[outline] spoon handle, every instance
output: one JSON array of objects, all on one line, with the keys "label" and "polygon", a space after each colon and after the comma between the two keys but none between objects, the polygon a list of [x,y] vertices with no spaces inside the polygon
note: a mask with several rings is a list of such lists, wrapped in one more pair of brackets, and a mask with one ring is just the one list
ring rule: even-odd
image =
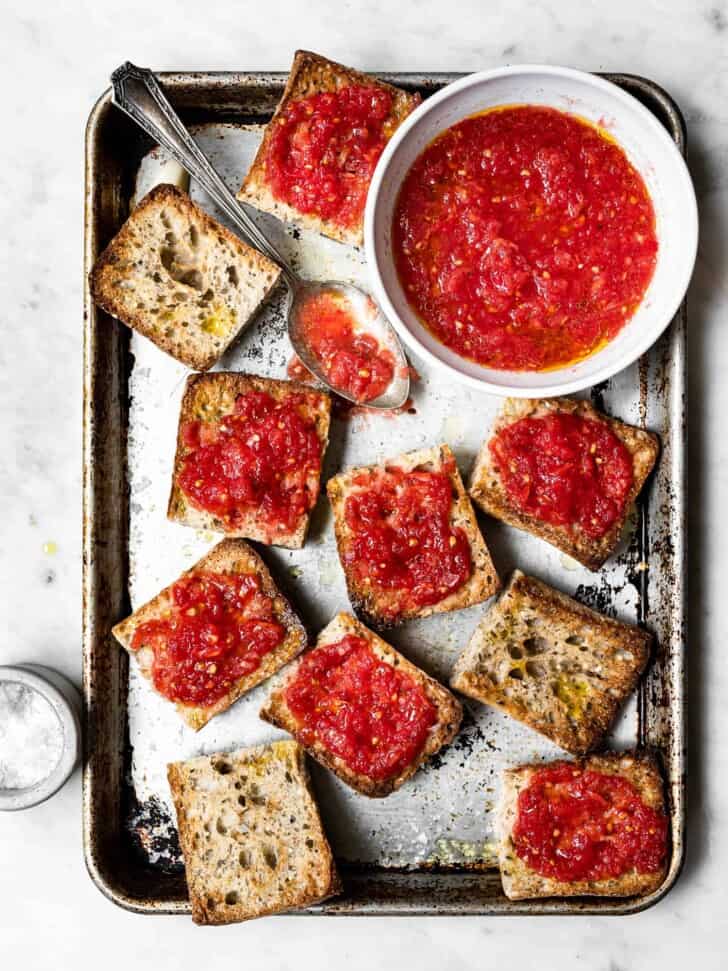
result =
[{"label": "spoon handle", "polygon": [[153,72],[126,62],[114,71],[111,77],[113,103],[127,114],[158,143],[163,146],[188,173],[197,181],[233,223],[244,240],[280,266],[290,287],[297,286],[297,277],[277,248],[270,242],[241,206],[190,134],[170,104]]}]

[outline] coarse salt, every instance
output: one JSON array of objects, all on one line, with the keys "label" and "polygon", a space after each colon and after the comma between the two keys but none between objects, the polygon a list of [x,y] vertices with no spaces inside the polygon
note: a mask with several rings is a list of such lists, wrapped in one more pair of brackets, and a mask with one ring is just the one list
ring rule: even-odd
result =
[{"label": "coarse salt", "polygon": [[61,757],[64,743],[62,725],[51,704],[37,691],[23,684],[11,681],[0,681],[0,789],[10,790],[28,788],[46,779],[57,765]]}]

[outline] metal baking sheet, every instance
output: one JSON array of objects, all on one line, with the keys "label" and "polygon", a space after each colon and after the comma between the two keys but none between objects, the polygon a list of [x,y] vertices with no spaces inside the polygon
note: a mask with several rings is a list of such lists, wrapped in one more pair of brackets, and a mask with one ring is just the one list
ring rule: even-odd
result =
[{"label": "metal baking sheet", "polygon": [[[168,761],[268,740],[282,734],[258,720],[257,712],[271,685],[263,684],[196,734],[186,727],[168,704],[128,665],[107,631],[130,607],[135,609],[197,560],[221,537],[168,522],[165,516],[185,367],[87,306],[86,433],[86,685],[91,733],[85,798],[87,860],[96,880],[114,900],[134,909],[176,912],[187,907],[165,772]],[[331,913],[445,913],[628,912],[652,902],[597,900],[508,902],[502,894],[494,863],[493,810],[501,767],[562,754],[558,748],[494,709],[469,702],[458,739],[387,800],[370,800],[351,791],[328,772],[313,765],[314,782],[331,842],[344,873],[345,896],[311,909]],[[660,465],[645,499],[634,511],[617,556],[597,575],[535,538],[485,518],[480,522],[502,577],[517,565],[601,610],[628,621],[645,623],[658,635],[658,658],[641,688],[625,708],[610,741],[616,748],[647,744],[662,752],[669,788],[673,836],[672,884],[682,858],[684,757],[683,753],[684,381],[684,308],[666,335],[642,361],[590,393],[596,404],[621,419],[657,430],[664,444]],[[497,398],[462,388],[410,353],[420,379],[413,386],[412,409],[392,417],[360,412],[333,423],[323,480],[343,466],[369,463],[429,444],[448,442],[466,473],[499,405]],[[280,76],[176,75],[164,80],[174,102],[192,101],[196,138],[234,190],[254,153],[280,86]],[[323,497],[315,512],[309,539],[303,551],[265,550],[266,559],[306,621],[315,631],[348,603],[336,553],[330,512]],[[406,655],[443,681],[488,605],[409,623],[389,637]],[[306,277],[367,283],[363,254],[311,233],[285,228],[264,213],[255,216]],[[283,377],[291,355],[279,294],[217,367]],[[107,860],[102,874],[99,842],[112,828],[100,815],[102,773],[116,774],[114,816],[117,837],[130,848],[123,875]],[[161,156],[135,134],[136,150],[116,184],[119,222],[138,176],[145,180]],[[682,148],[685,134],[673,102],[648,82],[622,77],[616,79],[657,110]],[[99,118],[91,118],[90,200],[100,203],[105,185],[94,153],[100,149]],[[88,266],[105,240],[92,205],[86,253]],[[427,94],[452,77],[429,79],[409,75],[392,79]],[[107,604],[102,618],[97,597],[101,578],[112,584],[116,610]],[[120,397],[101,437],[97,421],[115,392]],[[205,209],[226,221],[194,183],[190,193]],[[100,348],[117,343],[117,369],[110,368]],[[101,739],[113,755],[100,764],[92,741]],[[109,126],[123,124],[103,101],[98,109]],[[112,713],[99,700],[109,687],[115,692]],[[103,671],[99,671],[99,639],[104,643]],[[103,566],[96,546],[104,539]],[[102,495],[113,483],[116,495]]]}]

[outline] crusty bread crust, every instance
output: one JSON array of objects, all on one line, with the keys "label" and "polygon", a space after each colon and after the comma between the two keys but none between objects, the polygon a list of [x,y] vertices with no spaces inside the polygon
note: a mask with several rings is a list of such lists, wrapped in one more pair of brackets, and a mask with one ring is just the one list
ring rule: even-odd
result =
[{"label": "crusty bread crust", "polygon": [[341,891],[341,884],[312,792],[303,750],[293,741],[287,740],[263,746],[206,756],[168,765],[168,781],[175,806],[194,923],[220,926],[315,904]]},{"label": "crusty bread crust", "polygon": [[[327,493],[333,510],[335,534],[341,563],[344,570],[350,602],[356,614],[367,624],[379,630],[394,626],[414,617],[424,617],[463,608],[485,601],[500,589],[500,582],[489,552],[479,528],[472,505],[465,490],[452,452],[447,444],[415,451],[387,460],[378,466],[354,468],[333,477],[327,484]],[[396,590],[390,598],[385,598],[382,592],[362,589],[346,565],[345,553],[352,538],[351,531],[346,523],[344,512],[346,500],[353,490],[353,479],[364,471],[385,470],[394,466],[407,472],[423,468],[429,471],[448,471],[453,490],[453,503],[451,511],[451,523],[463,529],[467,535],[472,557],[472,573],[466,583],[438,603],[393,615],[386,608],[396,601]]]},{"label": "crusty bread crust", "polygon": [[[645,895],[658,889],[665,879],[668,863],[655,873],[641,874],[633,870],[619,877],[595,881],[564,882],[537,874],[516,854],[511,836],[518,814],[518,796],[528,785],[535,771],[544,767],[544,763],[514,767],[504,771],[502,793],[498,808],[499,861],[503,888],[507,898],[514,900],[557,896],[617,896],[621,897]],[[588,757],[574,763],[577,767],[619,776],[627,779],[638,789],[645,804],[658,811],[664,812],[665,804],[662,780],[656,760],[650,754],[628,753],[607,753]]]},{"label": "crusty bread crust", "polygon": [[451,687],[470,697],[499,708],[539,732],[572,754],[584,754],[599,744],[611,726],[624,700],[633,692],[648,662],[652,638],[649,632],[602,615],[540,581],[516,570],[500,599],[483,618],[462,655],[457,660],[450,681]]},{"label": "crusty bread crust", "polygon": [[385,797],[397,789],[416,772],[419,767],[441,748],[450,743],[458,731],[462,717],[462,707],[455,697],[443,686],[409,661],[387,643],[349,614],[339,613],[321,632],[313,650],[338,641],[350,634],[366,639],[379,659],[413,678],[422,688],[438,713],[437,721],[430,731],[425,746],[415,759],[397,776],[390,779],[376,780],[354,771],[340,758],[329,751],[317,739],[310,746],[304,743],[296,720],[285,701],[286,688],[296,676],[300,665],[299,660],[284,673],[282,682],[271,695],[260,712],[260,717],[293,735],[310,754],[352,788],[369,797]]},{"label": "crusty bread crust", "polygon": [[[273,599],[275,617],[286,629],[285,639],[278,647],[263,657],[258,668],[233,684],[227,694],[212,705],[207,707],[176,703],[175,707],[187,724],[196,731],[200,729],[216,715],[226,710],[243,695],[275,673],[303,650],[308,640],[306,629],[286,598],[281,594],[263,560],[247,543],[240,539],[226,539],[218,544],[181,577],[185,577],[201,572],[242,574],[253,573],[259,578],[262,592]],[[131,651],[131,644],[136,628],[147,621],[160,618],[169,607],[172,583],[155,597],[113,628],[112,632],[118,641],[138,663],[141,672],[152,684],[152,671],[153,657],[151,652]]]},{"label": "crusty bread crust", "polygon": [[389,136],[420,101],[419,97],[311,52],[299,49],[295,56],[285,89],[271,121],[267,127],[261,144],[238,194],[238,198],[281,219],[321,233],[338,241],[356,246],[363,245],[363,219],[357,227],[346,228],[312,214],[304,214],[288,204],[275,198],[266,179],[266,159],[273,129],[279,115],[291,101],[297,101],[315,94],[353,85],[365,85],[387,90],[393,95],[394,100],[389,122]]},{"label": "crusty bread crust", "polygon": [[[598,412],[588,400],[554,399],[508,399],[496,420],[489,437],[482,446],[471,474],[468,491],[474,502],[490,515],[508,524],[524,530],[550,543],[592,570],[598,570],[617,548],[632,503],[640,492],[657,459],[659,452],[659,438],[653,433],[627,424]],[[489,447],[490,440],[505,427],[527,417],[542,417],[556,412],[570,414],[604,423],[621,440],[632,456],[634,481],[625,505],[624,513],[604,536],[596,540],[589,537],[576,525],[573,529],[548,523],[515,508],[509,499],[493,462]]]},{"label": "crusty bread crust", "polygon": [[[251,539],[265,544],[297,549],[303,547],[310,520],[311,512],[303,516],[295,530],[290,531],[260,522],[254,510],[238,527],[231,529],[211,513],[195,508],[177,484],[187,453],[182,434],[183,425],[190,420],[217,420],[232,412],[237,397],[252,390],[264,391],[280,402],[293,393],[302,395],[320,441],[322,460],[327,445],[330,425],[331,399],[327,393],[296,382],[230,372],[216,372],[211,374],[190,375],[187,380],[181,406],[172,484],[167,513],[169,519],[197,529],[206,529],[223,533],[229,536]],[[320,485],[320,468],[309,477],[307,486],[312,496],[318,496]]]},{"label": "crusty bread crust", "polygon": [[[188,195],[170,184],[157,185],[146,195],[96,261],[90,273],[90,289],[96,305],[155,343],[158,347],[192,369],[205,370],[211,367],[246,327],[275,287],[280,275],[280,268],[241,240],[191,201]],[[173,266],[175,247],[186,256],[185,273]],[[186,240],[174,231],[182,229],[193,236]],[[212,325],[205,331],[199,321],[212,320]]]}]

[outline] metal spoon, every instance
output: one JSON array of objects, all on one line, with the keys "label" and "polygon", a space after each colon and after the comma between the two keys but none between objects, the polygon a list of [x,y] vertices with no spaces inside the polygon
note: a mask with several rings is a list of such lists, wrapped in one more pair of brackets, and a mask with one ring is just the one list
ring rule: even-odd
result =
[{"label": "metal spoon", "polygon": [[[164,94],[153,72],[127,62],[112,73],[112,101],[168,152],[203,188],[232,222],[244,240],[279,265],[289,290],[287,314],[289,337],[294,349],[308,369],[325,385],[337,394],[350,400],[376,409],[393,409],[402,406],[408,398],[410,385],[408,365],[398,338],[390,324],[365,292],[352,284],[336,282],[314,282],[303,280],[247,214],[190,135]],[[376,399],[362,402],[330,384],[319,362],[302,333],[300,312],[305,300],[323,291],[348,299],[352,307],[361,314],[363,329],[372,334],[395,358],[394,376],[388,388]],[[364,315],[364,308],[373,306],[376,312]]]}]

